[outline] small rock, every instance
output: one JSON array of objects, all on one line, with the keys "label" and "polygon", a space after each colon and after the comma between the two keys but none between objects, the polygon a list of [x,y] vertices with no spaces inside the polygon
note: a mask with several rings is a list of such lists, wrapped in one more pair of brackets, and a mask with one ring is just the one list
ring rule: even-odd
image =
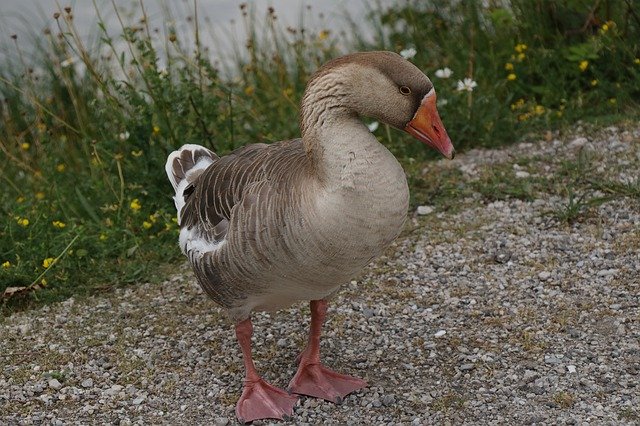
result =
[{"label": "small rock", "polygon": [[439,338],[445,335],[446,333],[446,331],[444,330],[440,330],[434,334],[434,337]]},{"label": "small rock", "polygon": [[462,371],[467,371],[471,370],[475,368],[474,364],[470,363],[466,363],[468,364],[463,364],[458,368]]},{"label": "small rock", "polygon": [[617,273],[617,269],[607,269],[603,270],[601,270],[596,274],[601,277],[616,275],[615,274]]},{"label": "small rock", "polygon": [[287,340],[283,338],[282,338],[277,341],[277,346],[280,347],[286,347],[287,345]]},{"label": "small rock", "polygon": [[54,378],[55,379],[50,379],[48,382],[48,386],[53,389],[56,390],[57,390],[61,389],[62,385],[58,380]]},{"label": "small rock", "polygon": [[576,373],[576,366],[574,365],[567,365],[567,367],[568,373],[572,373],[570,374]]},{"label": "small rock", "polygon": [[143,395],[141,395],[133,400],[132,403],[134,405],[139,405],[147,398]]},{"label": "small rock", "polygon": [[94,383],[92,378],[88,378],[81,382],[81,386],[84,388],[92,388]]},{"label": "small rock", "polygon": [[516,179],[517,178],[526,178],[530,177],[530,173],[527,172],[522,170],[519,170],[515,172]]},{"label": "small rock", "polygon": [[538,278],[543,281],[547,280],[551,277],[551,273],[547,271],[543,271],[538,274]]},{"label": "small rock", "polygon": [[544,360],[545,363],[550,364],[557,364],[561,362],[559,358],[553,355],[545,355]]},{"label": "small rock", "polygon": [[381,401],[384,406],[388,406],[394,404],[395,402],[395,397],[392,395],[384,395],[383,397],[382,395]]},{"label": "small rock", "polygon": [[427,215],[433,212],[434,210],[435,209],[431,206],[418,206],[416,211],[418,215]]},{"label": "small rock", "polygon": [[583,146],[589,141],[584,137],[578,137],[569,143],[569,146],[574,148],[578,148]]},{"label": "small rock", "polygon": [[229,418],[225,417],[219,417],[214,420],[214,425],[217,426],[225,426],[229,424]]}]

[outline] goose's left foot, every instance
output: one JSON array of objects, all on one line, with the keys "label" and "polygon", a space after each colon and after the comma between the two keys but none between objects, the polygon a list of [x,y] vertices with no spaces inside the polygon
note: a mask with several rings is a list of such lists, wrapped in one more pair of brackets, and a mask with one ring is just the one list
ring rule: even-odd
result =
[{"label": "goose's left foot", "polygon": [[345,396],[356,390],[366,387],[367,383],[364,380],[335,372],[318,363],[306,363],[302,360],[296,374],[289,384],[288,390],[293,393],[321,398],[336,403],[341,403]]}]

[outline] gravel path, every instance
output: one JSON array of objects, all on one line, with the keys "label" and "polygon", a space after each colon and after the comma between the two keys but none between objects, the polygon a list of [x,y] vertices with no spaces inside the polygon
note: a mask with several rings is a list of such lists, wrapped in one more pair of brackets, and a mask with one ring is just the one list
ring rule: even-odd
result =
[{"label": "gravel path", "polygon": [[[542,192],[529,201],[514,199],[490,201],[476,192],[460,200],[457,207],[445,212],[441,206],[426,206],[413,216],[408,230],[386,254],[342,290],[331,308],[323,342],[324,360],[334,369],[365,378],[371,386],[348,397],[341,406],[302,397],[292,419],[297,424],[640,424],[640,203],[637,198],[615,198],[600,204],[589,204],[574,224],[562,223],[553,212],[568,211],[571,199]],[[173,278],[156,285],[143,284],[100,297],[74,300],[14,315],[0,322],[0,424],[234,424],[234,404],[239,395],[243,374],[241,359],[229,321],[195,286],[191,273],[183,266]],[[458,170],[462,185],[480,181],[488,168],[508,165],[515,179],[545,179],[555,175],[566,161],[591,152],[594,176],[637,186],[640,167],[640,129],[608,128],[594,135],[578,128],[576,135],[562,139],[524,143],[502,150],[472,151],[451,162],[436,162],[424,171],[426,180],[443,170]],[[308,324],[308,307],[300,305],[286,311],[255,315],[254,351],[257,365],[267,380],[283,388],[295,372],[294,359],[303,344]]]}]

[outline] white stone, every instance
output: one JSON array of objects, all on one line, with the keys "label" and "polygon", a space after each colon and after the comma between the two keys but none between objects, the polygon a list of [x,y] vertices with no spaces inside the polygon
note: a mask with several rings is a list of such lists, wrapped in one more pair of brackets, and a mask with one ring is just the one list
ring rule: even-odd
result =
[{"label": "white stone", "polygon": [[572,373],[576,373],[576,366],[574,365],[567,365],[567,369],[569,373],[574,374]]},{"label": "white stone", "polygon": [[433,212],[434,210],[435,209],[431,206],[418,206],[416,211],[418,215],[427,215]]},{"label": "white stone", "polygon": [[58,390],[62,387],[62,385],[58,380],[54,378],[55,379],[50,379],[48,382],[48,386],[53,389]]},{"label": "white stone", "polygon": [[519,170],[515,172],[516,179],[517,178],[526,178],[530,177],[530,173],[526,172],[528,171]]},{"label": "white stone", "polygon": [[444,330],[440,330],[433,335],[437,338],[439,338],[445,335],[446,333],[446,331]]}]

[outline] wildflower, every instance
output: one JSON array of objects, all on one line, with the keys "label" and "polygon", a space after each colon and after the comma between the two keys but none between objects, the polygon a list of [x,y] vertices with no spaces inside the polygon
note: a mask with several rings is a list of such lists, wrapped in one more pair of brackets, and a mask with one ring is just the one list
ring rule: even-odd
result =
[{"label": "wildflower", "polygon": [[248,86],[244,89],[244,93],[248,96],[252,96],[254,94],[255,90],[256,89],[252,86]]},{"label": "wildflower", "polygon": [[135,157],[139,157],[143,155],[143,150],[139,150],[137,151],[131,151],[131,154]]},{"label": "wildflower", "polygon": [[289,97],[293,95],[293,89],[290,87],[287,88],[283,90],[283,94],[285,97]]},{"label": "wildflower", "polygon": [[53,265],[55,260],[54,258],[50,257],[43,260],[42,266],[46,269]]},{"label": "wildflower", "polygon": [[69,57],[60,63],[60,65],[63,69],[64,68],[71,66],[74,62],[75,61],[73,58]]},{"label": "wildflower", "polygon": [[19,196],[16,200],[17,203],[22,203],[26,200],[25,197],[21,196]]},{"label": "wildflower", "polygon": [[379,122],[375,121],[367,125],[369,131],[373,133],[374,132],[378,129],[379,125]]},{"label": "wildflower", "polygon": [[154,212],[156,213],[150,215],[149,217],[149,221],[152,223],[156,223],[158,216],[158,212]]},{"label": "wildflower", "polygon": [[106,234],[102,233],[101,233],[99,237],[100,242],[101,241],[105,241],[108,238]]},{"label": "wildflower", "polygon": [[46,286],[47,284],[47,280],[44,278],[41,279],[41,284],[42,286]]},{"label": "wildflower", "polygon": [[476,86],[477,88],[477,84],[473,79],[469,78],[464,78],[464,81],[458,80],[457,85],[457,90],[460,91],[466,91],[471,92]]},{"label": "wildflower", "polygon": [[141,208],[142,207],[138,199],[136,198],[137,199],[133,199],[130,204],[130,208],[135,212],[139,211]]},{"label": "wildflower", "polygon": [[617,99],[615,98],[611,98],[610,97],[609,102],[611,105],[615,105],[617,103]]},{"label": "wildflower", "polygon": [[150,229],[153,225],[152,223],[147,221],[143,221],[143,228],[146,229]]},{"label": "wildflower", "polygon": [[510,71],[514,70],[514,66],[511,62],[507,62],[504,67],[506,71]]},{"label": "wildflower", "polygon": [[590,84],[594,87],[598,85],[598,83],[599,83],[597,79],[593,79]]},{"label": "wildflower", "polygon": [[523,114],[519,114],[517,118],[518,118],[518,121],[525,121],[530,118],[531,114],[529,113],[521,113]]},{"label": "wildflower", "polygon": [[127,131],[124,131],[119,134],[118,137],[120,140],[121,141],[125,141],[129,139],[130,135],[131,134]]},{"label": "wildflower", "polygon": [[45,198],[45,193],[40,191],[35,194],[35,198],[38,200],[41,200]]},{"label": "wildflower", "polygon": [[527,56],[523,53],[519,53],[517,56],[517,58],[518,62],[519,62],[523,61],[526,57]]},{"label": "wildflower", "polygon": [[536,105],[533,110],[533,111],[536,115],[540,115],[544,114],[545,110],[544,106],[540,105]]},{"label": "wildflower", "polygon": [[437,106],[440,107],[444,106],[448,104],[448,100],[446,99],[441,98],[437,99]]},{"label": "wildflower", "polygon": [[18,217],[17,220],[16,219],[18,225],[26,228],[29,224],[30,223],[28,219],[26,218],[22,218]]},{"label": "wildflower", "polygon": [[398,53],[404,58],[408,60],[408,59],[412,59],[417,53],[416,49],[412,47],[404,49]]},{"label": "wildflower", "polygon": [[516,45],[515,48],[514,48],[517,53],[522,53],[527,50],[528,46],[526,44],[520,43]]},{"label": "wildflower", "polygon": [[511,110],[513,110],[520,109],[525,103],[524,99],[522,98],[520,98],[512,104],[510,106]]},{"label": "wildflower", "polygon": [[162,68],[158,69],[158,75],[159,79],[164,79],[168,74],[168,72],[166,68]]},{"label": "wildflower", "polygon": [[160,134],[160,130],[161,130],[159,126],[155,125],[154,124],[152,131],[154,136],[156,136]]},{"label": "wildflower", "polygon": [[587,69],[589,65],[589,61],[585,60],[581,60],[583,61],[580,61],[579,65],[578,65],[581,72],[583,72]]},{"label": "wildflower", "polygon": [[56,220],[52,222],[52,224],[55,228],[62,229],[66,227],[66,224],[63,222]]},{"label": "wildflower", "polygon": [[514,73],[510,73],[509,75],[508,73],[507,80],[512,81],[516,80],[517,78],[516,74]]},{"label": "wildflower", "polygon": [[639,65],[640,65],[640,58],[635,58],[634,60],[634,64]]},{"label": "wildflower", "polygon": [[3,269],[7,269],[11,267],[11,265],[10,261],[6,261],[2,263],[2,267]]},{"label": "wildflower", "polygon": [[26,151],[29,150],[30,146],[30,143],[26,142],[23,142],[21,145],[21,149]]},{"label": "wildflower", "polygon": [[61,173],[65,171],[66,167],[66,165],[62,163],[61,163],[56,166],[56,170]]},{"label": "wildflower", "polygon": [[453,73],[453,71],[447,67],[444,67],[446,68],[436,70],[435,72],[435,76],[439,78],[446,79],[450,77]]},{"label": "wildflower", "polygon": [[609,29],[609,25],[606,23],[601,26],[601,31],[604,33],[608,31]]},{"label": "wildflower", "polygon": [[322,41],[328,38],[330,31],[328,30],[322,30],[318,35],[318,39]]}]

